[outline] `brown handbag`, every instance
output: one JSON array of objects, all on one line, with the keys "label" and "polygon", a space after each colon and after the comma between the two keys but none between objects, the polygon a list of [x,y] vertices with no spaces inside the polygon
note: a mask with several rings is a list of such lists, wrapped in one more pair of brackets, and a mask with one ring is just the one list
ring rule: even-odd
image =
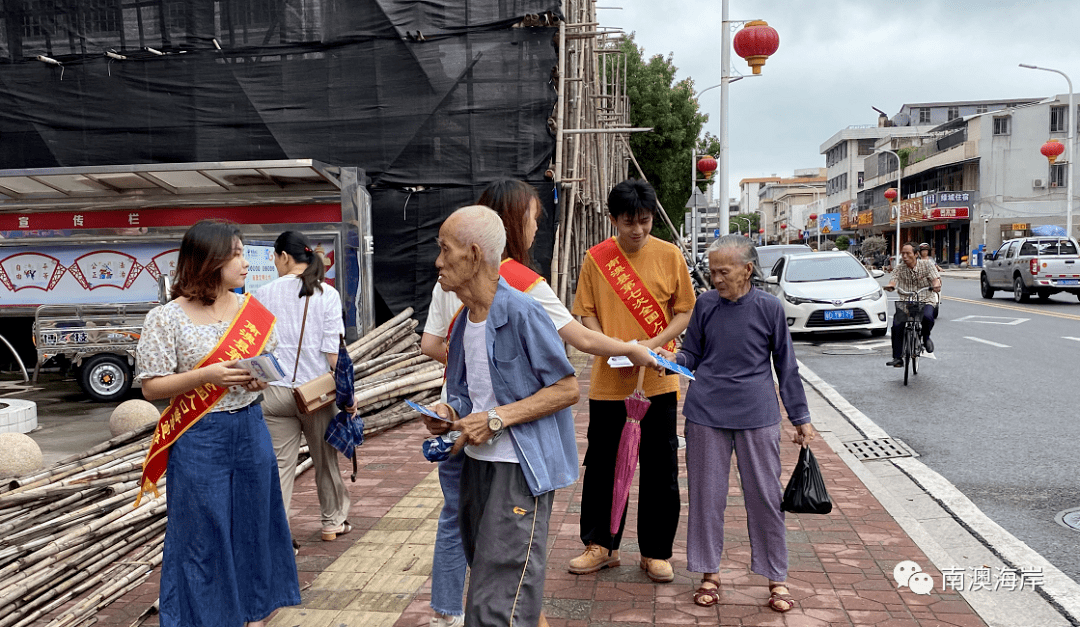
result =
[{"label": "brown handbag", "polygon": [[[310,414],[326,407],[335,401],[336,393],[336,388],[333,375],[328,372],[300,386],[291,388],[298,411],[302,414]],[[307,296],[305,301],[305,305],[300,335],[298,343],[296,361],[294,365],[294,374],[292,382],[295,383],[297,371],[306,324],[306,318],[311,296]]]}]

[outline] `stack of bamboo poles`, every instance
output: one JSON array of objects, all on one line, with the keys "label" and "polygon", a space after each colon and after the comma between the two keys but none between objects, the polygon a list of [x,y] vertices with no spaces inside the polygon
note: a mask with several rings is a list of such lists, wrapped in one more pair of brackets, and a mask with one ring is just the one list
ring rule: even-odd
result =
[{"label": "stack of bamboo poles", "polygon": [[[94,623],[96,612],[144,582],[161,562],[166,523],[167,473],[159,485],[159,497],[142,501],[137,509],[131,507],[138,493],[142,464],[149,447],[154,423],[141,429],[123,434],[82,453],[62,460],[47,470],[0,484],[0,627],[25,627],[51,617],[46,627],[80,627]],[[443,370],[441,364],[421,354],[412,309],[408,309],[347,347],[353,361],[357,404],[366,423],[365,435],[371,435],[420,416],[403,402],[406,398],[425,405],[438,400]],[[303,446],[296,471],[298,476],[313,464]],[[141,623],[154,610],[150,607],[136,623]]]},{"label": "stack of bamboo poles", "polygon": [[443,377],[443,365],[420,353],[420,336],[414,332],[418,323],[410,317],[414,310],[407,309],[347,347],[354,366],[355,391],[358,410],[365,423],[365,436],[385,430],[418,417],[418,413],[408,407],[403,401],[408,399],[419,404],[430,404],[438,399]]},{"label": "stack of bamboo poles", "polygon": [[[167,475],[159,485],[159,496],[132,508],[138,492],[142,462],[147,452],[154,423],[140,429],[125,433],[83,453],[62,460],[48,470],[12,480],[0,488],[0,582],[0,627],[24,627],[32,624],[73,601],[77,601],[47,622],[48,627],[72,627],[89,623],[98,611],[146,580],[161,561],[166,522],[166,499]],[[305,447],[301,452],[297,475],[313,465]]]}]

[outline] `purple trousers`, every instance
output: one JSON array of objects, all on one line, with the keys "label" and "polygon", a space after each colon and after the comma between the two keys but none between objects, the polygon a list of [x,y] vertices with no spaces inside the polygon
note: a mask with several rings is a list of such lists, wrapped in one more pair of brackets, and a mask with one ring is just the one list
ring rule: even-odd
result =
[{"label": "purple trousers", "polygon": [[685,425],[686,453],[689,499],[687,554],[688,570],[692,572],[719,573],[724,541],[724,515],[726,510],[732,453],[735,453],[744,497],[751,551],[751,570],[773,581],[786,581],[788,560],[784,514],[780,509],[783,489],[780,480],[781,466],[779,448],[780,424],[757,429],[737,430],[708,427],[686,420]]}]

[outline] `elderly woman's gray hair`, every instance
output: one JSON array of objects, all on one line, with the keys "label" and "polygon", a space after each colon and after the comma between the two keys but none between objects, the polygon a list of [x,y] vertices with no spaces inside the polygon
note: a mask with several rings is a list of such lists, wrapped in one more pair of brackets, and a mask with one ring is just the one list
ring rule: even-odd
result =
[{"label": "elderly woman's gray hair", "polygon": [[741,262],[752,264],[751,282],[755,284],[763,282],[763,274],[759,266],[759,259],[756,248],[752,240],[741,235],[730,234],[715,239],[706,250],[706,257],[714,251],[727,250],[732,250],[738,255]]},{"label": "elderly woman's gray hair", "polygon": [[470,205],[457,210],[451,215],[459,218],[453,235],[458,242],[467,247],[476,244],[482,252],[484,261],[492,268],[497,270],[501,264],[502,254],[506,245],[506,236],[505,227],[499,215],[491,208],[481,205]]}]

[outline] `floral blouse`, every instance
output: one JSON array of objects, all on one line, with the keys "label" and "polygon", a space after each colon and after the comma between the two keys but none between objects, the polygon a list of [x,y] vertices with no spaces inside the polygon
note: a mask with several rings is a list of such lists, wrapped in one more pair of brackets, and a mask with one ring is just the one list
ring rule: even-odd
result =
[{"label": "floral blouse", "polygon": [[[139,372],[136,379],[141,381],[145,379],[190,371],[209,353],[214,349],[229,327],[231,320],[216,323],[196,325],[177,303],[173,301],[153,309],[146,316],[137,349],[137,364]],[[232,386],[214,407],[214,411],[225,411],[243,408],[256,400],[260,393],[246,390],[240,386]],[[264,352],[271,352],[277,345],[276,329],[270,333]],[[244,296],[236,294],[237,299],[242,303]]]}]

